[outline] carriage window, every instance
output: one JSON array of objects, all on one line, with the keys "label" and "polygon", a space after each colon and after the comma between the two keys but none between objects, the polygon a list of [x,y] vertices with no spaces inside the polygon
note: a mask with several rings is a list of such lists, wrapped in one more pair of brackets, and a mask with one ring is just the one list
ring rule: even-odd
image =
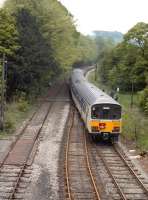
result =
[{"label": "carriage window", "polygon": [[99,118],[99,112],[100,112],[98,108],[97,107],[93,107],[92,110],[92,118],[95,119]]},{"label": "carriage window", "polygon": [[120,119],[121,117],[121,107],[118,105],[111,104],[107,105],[103,105],[102,104],[98,105],[94,105],[92,108],[92,113],[91,111],[92,119]]}]

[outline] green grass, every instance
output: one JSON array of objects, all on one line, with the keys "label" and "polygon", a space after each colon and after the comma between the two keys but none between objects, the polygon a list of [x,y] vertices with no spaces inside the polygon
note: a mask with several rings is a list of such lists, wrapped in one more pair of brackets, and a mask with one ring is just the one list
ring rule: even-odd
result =
[{"label": "green grass", "polygon": [[8,137],[13,134],[15,130],[29,114],[31,114],[36,107],[36,105],[32,106],[29,104],[25,105],[25,107],[22,103],[21,108],[24,106],[24,109],[20,109],[20,102],[14,102],[10,104],[7,104],[6,109],[5,107],[4,123],[5,121],[4,126],[4,130],[2,131],[0,131],[0,139],[3,139]]},{"label": "green grass", "polygon": [[[129,93],[119,93],[119,97],[118,100],[119,102],[122,106],[122,136],[127,140],[133,141],[140,150],[141,151],[148,151],[148,117],[144,115],[144,113],[140,111],[139,107],[138,106],[139,102],[139,98],[138,94],[134,94],[133,99],[133,105],[131,108],[131,94]],[[110,89],[110,88],[105,85],[102,84],[98,76],[96,82],[95,79],[94,72],[93,72],[89,74],[88,80],[93,83],[101,89],[104,89],[106,93],[109,93]]]}]

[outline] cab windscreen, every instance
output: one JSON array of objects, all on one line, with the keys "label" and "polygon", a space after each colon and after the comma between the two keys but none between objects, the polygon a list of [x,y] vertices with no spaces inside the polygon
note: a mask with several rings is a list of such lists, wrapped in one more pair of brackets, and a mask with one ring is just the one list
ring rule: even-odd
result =
[{"label": "cab windscreen", "polygon": [[92,119],[120,119],[121,117],[121,107],[120,105],[112,104],[101,104],[97,105],[93,105],[91,109],[91,115]]}]

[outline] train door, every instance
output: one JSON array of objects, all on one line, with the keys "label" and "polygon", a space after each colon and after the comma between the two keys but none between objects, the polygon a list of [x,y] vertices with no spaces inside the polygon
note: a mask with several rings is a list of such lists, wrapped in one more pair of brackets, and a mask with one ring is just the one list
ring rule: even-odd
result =
[{"label": "train door", "polygon": [[89,132],[91,132],[90,123],[90,119],[91,111],[90,106],[87,106],[86,110],[85,121],[86,122],[86,126]]}]

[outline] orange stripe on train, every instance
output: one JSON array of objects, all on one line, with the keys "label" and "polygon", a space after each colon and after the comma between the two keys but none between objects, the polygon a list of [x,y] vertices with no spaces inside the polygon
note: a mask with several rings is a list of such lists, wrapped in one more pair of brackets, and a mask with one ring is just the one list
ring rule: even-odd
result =
[{"label": "orange stripe on train", "polygon": [[99,120],[97,121],[90,121],[89,124],[91,127],[98,127],[100,131],[107,132],[113,132],[111,131],[115,128],[113,127],[121,127],[121,121],[109,121],[103,120]]}]

